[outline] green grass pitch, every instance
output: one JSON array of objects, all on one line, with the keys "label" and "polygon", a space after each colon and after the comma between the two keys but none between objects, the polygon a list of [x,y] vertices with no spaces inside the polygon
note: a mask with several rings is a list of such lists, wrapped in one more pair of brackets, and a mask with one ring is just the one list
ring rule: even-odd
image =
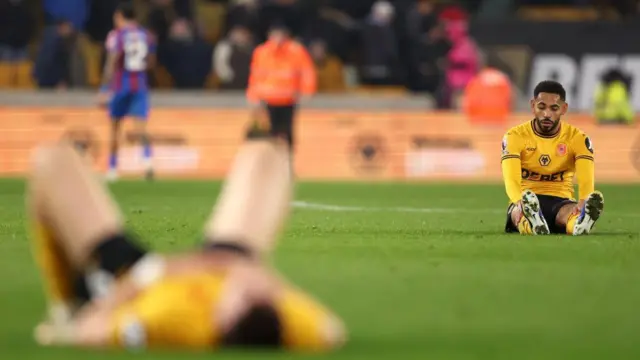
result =
[{"label": "green grass pitch", "polygon": [[[503,234],[506,196],[501,186],[401,184],[298,184],[297,203],[276,254],[276,265],[293,280],[316,295],[344,317],[352,337],[344,350],[326,357],[338,359],[640,359],[640,210],[636,207],[640,198],[640,186],[601,186],[605,196],[605,212],[593,236],[575,238],[566,236],[530,237]],[[40,283],[30,256],[24,210],[24,182],[4,179],[0,183],[0,358],[5,359],[120,359],[289,358],[301,356],[282,354],[228,353],[212,354],[91,352],[60,349],[40,349],[33,344],[30,331],[44,313]],[[216,182],[152,182],[121,182],[111,186],[131,225],[155,249],[166,251],[190,248],[200,240],[200,231],[220,188]]]}]

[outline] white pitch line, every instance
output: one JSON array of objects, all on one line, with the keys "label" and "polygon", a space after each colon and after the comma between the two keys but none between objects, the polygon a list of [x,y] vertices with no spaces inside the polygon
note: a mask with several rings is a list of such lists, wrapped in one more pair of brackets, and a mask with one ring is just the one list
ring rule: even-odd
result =
[{"label": "white pitch line", "polygon": [[[356,206],[344,205],[326,204],[303,201],[293,201],[292,206],[296,208],[321,211],[338,212],[386,212],[409,213],[428,213],[451,214],[467,213],[480,214],[506,214],[506,209],[487,209],[469,208],[465,209],[445,208],[430,208],[408,207],[387,207],[365,206]],[[612,213],[604,212],[605,216],[608,215],[613,217],[636,218],[640,217],[639,213]]]},{"label": "white pitch line", "polygon": [[324,204],[302,201],[294,201],[292,203],[293,207],[297,208],[323,211],[342,212],[390,212],[413,213],[459,213],[463,212],[472,213],[490,213],[494,214],[501,213],[505,213],[506,210],[490,209],[465,209],[443,208],[427,208],[405,207],[390,207],[358,206],[349,206]]}]

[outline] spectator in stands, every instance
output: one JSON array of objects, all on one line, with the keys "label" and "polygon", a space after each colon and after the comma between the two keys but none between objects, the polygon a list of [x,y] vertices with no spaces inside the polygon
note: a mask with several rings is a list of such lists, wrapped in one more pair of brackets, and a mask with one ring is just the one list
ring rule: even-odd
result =
[{"label": "spectator in stands", "polygon": [[71,27],[75,31],[81,31],[83,30],[88,17],[91,0],[43,0],[43,4],[46,24],[51,25],[59,23],[59,19],[64,19],[70,23]]},{"label": "spectator in stands", "polygon": [[25,0],[0,0],[0,62],[9,62],[13,63],[27,60],[29,56],[27,47],[33,34],[34,27],[33,20],[30,15]]},{"label": "spectator in stands", "polygon": [[173,78],[176,87],[181,89],[194,88],[203,88],[206,82],[207,76],[211,70],[211,60],[213,47],[201,38],[187,19],[178,19],[172,25],[169,31],[168,38],[159,50],[159,60],[166,68]]},{"label": "spectator in stands", "polygon": [[479,70],[479,51],[475,43],[468,34],[467,24],[466,20],[459,20],[455,21],[449,21],[446,25],[447,36],[452,46],[448,54],[448,62],[446,72],[446,86],[444,94],[443,105],[448,108],[453,107],[455,100]]},{"label": "spectator in stands", "polygon": [[302,3],[310,1],[308,0],[262,0],[259,15],[259,20],[260,18],[258,33],[256,34],[258,42],[262,42],[266,40],[271,26],[277,23],[283,24],[287,27],[294,38],[298,37],[303,31],[309,20],[303,10],[304,6]]},{"label": "spectator in stands", "polygon": [[38,86],[42,88],[55,88],[62,89],[72,87],[84,86],[86,82],[83,59],[78,48],[76,39],[78,34],[72,22],[65,19],[60,19],[55,25],[52,32],[45,30],[36,60],[35,70],[34,74]]},{"label": "spectator in stands", "polygon": [[[378,0],[363,0],[355,1],[333,0],[329,0],[327,6],[337,10],[344,13],[348,16],[357,19],[361,19],[366,17],[370,14],[371,10],[374,5]],[[400,3],[402,1],[397,0],[393,0],[394,4]],[[403,0],[406,2],[415,0]]]},{"label": "spectator in stands", "polygon": [[438,18],[435,7],[435,0],[418,0],[413,6],[408,9],[407,14],[407,22],[406,26],[409,37],[413,39],[417,42],[423,39],[426,35],[428,42],[432,42],[432,39],[441,36],[441,30],[439,27]]},{"label": "spectator in stands", "polygon": [[164,43],[169,37],[169,34],[173,23],[179,19],[185,19],[189,21],[193,20],[193,11],[190,1],[180,0],[176,1],[172,0],[152,0],[149,10],[148,17],[148,27],[154,34],[160,44]]},{"label": "spectator in stands", "polygon": [[342,63],[338,57],[328,54],[325,41],[318,39],[311,42],[309,46],[309,51],[315,65],[318,79],[317,86],[318,92],[327,93],[343,92],[346,88],[345,80]]},{"label": "spectator in stands", "polygon": [[250,64],[255,45],[252,34],[248,28],[243,26],[234,26],[225,38],[216,45],[213,58],[213,67],[222,89],[244,90],[248,84]]},{"label": "spectator in stands", "polygon": [[39,51],[36,61],[35,74],[36,81],[40,87],[50,88],[55,87],[59,88],[80,87],[86,85],[86,76],[85,65],[78,44],[78,36],[84,29],[88,16],[88,12],[90,5],[90,0],[44,0],[42,3],[44,12],[45,24]]},{"label": "spectator in stands", "polygon": [[617,68],[612,68],[604,73],[601,78],[601,82],[596,90],[595,99],[595,113],[598,123],[604,125],[613,125],[617,124],[632,125],[635,121],[634,110],[630,100],[630,86],[631,78],[621,70]]},{"label": "spectator in stands", "polygon": [[326,6],[318,8],[314,15],[309,17],[309,21],[304,33],[305,44],[318,39],[324,39],[326,50],[340,59],[344,62],[350,60],[354,46],[354,36],[359,30],[359,26],[358,22],[346,13],[335,8]]},{"label": "spectator in stands", "polygon": [[392,23],[394,16],[394,7],[390,2],[383,0],[379,0],[373,5],[370,16],[366,20],[363,26],[362,33],[362,61],[361,74],[362,82],[369,85],[394,85],[398,84],[397,74],[399,70],[399,57],[396,39],[396,34]]},{"label": "spectator in stands", "polygon": [[407,38],[406,47],[408,78],[407,85],[411,91],[424,91],[434,95],[438,92],[443,81],[444,64],[446,55],[451,45],[445,37],[444,28],[440,22],[436,10],[434,0],[420,0],[407,10],[406,23]]},{"label": "spectator in stands", "polygon": [[260,9],[258,0],[231,0],[230,4],[227,10],[225,21],[225,25],[223,33],[227,35],[234,27],[241,26],[250,30],[253,34],[257,34],[260,29],[260,24],[259,11]]},{"label": "spectator in stands", "polygon": [[118,0],[100,0],[98,1],[93,1],[89,10],[87,21],[85,26],[85,30],[92,40],[102,43],[106,40],[108,34],[113,28],[113,15],[117,8],[120,1]]}]

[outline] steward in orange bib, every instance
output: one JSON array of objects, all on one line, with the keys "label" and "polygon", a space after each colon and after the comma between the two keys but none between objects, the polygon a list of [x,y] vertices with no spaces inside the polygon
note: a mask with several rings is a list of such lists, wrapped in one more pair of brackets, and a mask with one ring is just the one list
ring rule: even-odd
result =
[{"label": "steward in orange bib", "polygon": [[285,138],[292,149],[293,147],[293,120],[296,107],[301,97],[309,97],[316,92],[317,82],[315,67],[311,58],[305,47],[290,38],[288,29],[279,24],[271,27],[268,40],[257,48],[254,52],[251,64],[247,96],[252,106],[254,121],[261,122],[262,118],[260,114],[266,109],[269,121],[269,127],[272,135]]}]

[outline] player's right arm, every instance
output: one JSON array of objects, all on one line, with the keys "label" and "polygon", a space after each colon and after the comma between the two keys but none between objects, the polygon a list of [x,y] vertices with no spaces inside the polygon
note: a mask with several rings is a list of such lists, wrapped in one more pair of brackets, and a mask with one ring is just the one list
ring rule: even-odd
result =
[{"label": "player's right arm", "polygon": [[292,286],[287,286],[277,299],[276,304],[282,322],[284,346],[292,351],[317,352],[326,352],[342,347],[346,342],[348,337],[346,327],[340,318],[326,307],[308,294]]},{"label": "player's right arm", "polygon": [[515,204],[519,202],[521,198],[521,155],[524,145],[524,144],[520,137],[511,130],[504,135],[502,143],[502,153],[501,162],[503,178],[506,192],[510,201]]},{"label": "player's right arm", "polygon": [[583,133],[578,133],[573,140],[574,158],[579,190],[579,201],[585,201],[588,196],[594,191],[595,184],[594,151],[592,143],[589,137]]}]

